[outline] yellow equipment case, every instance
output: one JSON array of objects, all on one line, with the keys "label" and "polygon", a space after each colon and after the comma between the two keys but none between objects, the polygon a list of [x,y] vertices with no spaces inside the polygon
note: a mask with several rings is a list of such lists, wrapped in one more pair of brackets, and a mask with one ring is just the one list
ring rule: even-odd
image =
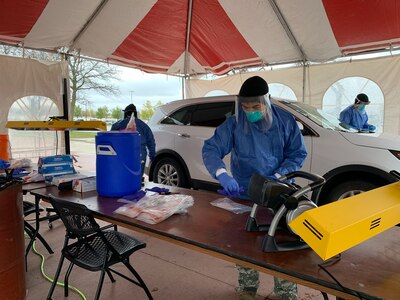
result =
[{"label": "yellow equipment case", "polygon": [[313,209],[306,211],[289,223],[290,228],[297,234],[324,260],[328,259],[372,237],[400,223],[400,182],[396,182],[382,187],[353,196]]}]

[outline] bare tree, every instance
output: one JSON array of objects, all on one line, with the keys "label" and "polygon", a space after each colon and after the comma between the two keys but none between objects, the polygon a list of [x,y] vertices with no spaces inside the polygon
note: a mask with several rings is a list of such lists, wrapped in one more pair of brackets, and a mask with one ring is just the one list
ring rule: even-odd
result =
[{"label": "bare tree", "polygon": [[102,62],[86,59],[79,56],[68,56],[68,62],[70,70],[71,105],[71,111],[74,111],[76,103],[79,103],[86,100],[85,97],[88,91],[95,91],[103,95],[109,96],[114,95],[119,95],[119,88],[111,83],[111,80],[115,80],[119,79],[116,67]]}]

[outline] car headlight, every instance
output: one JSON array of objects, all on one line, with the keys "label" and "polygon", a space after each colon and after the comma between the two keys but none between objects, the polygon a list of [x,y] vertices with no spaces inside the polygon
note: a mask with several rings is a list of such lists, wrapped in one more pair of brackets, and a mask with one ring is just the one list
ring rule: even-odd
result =
[{"label": "car headlight", "polygon": [[396,158],[400,160],[400,151],[393,150],[389,150]]}]

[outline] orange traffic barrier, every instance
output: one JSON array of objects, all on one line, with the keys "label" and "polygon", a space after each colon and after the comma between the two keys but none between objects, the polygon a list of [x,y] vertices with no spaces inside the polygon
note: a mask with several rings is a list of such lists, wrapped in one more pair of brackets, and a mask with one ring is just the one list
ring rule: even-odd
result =
[{"label": "orange traffic barrier", "polygon": [[10,157],[10,147],[9,138],[7,134],[0,134],[0,159],[6,160],[8,161]]}]

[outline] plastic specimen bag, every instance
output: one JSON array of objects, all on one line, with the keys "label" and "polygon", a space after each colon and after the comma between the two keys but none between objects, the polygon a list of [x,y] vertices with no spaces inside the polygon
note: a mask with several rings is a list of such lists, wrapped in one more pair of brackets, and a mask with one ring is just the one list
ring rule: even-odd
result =
[{"label": "plastic specimen bag", "polygon": [[248,206],[238,203],[235,202],[229,198],[225,197],[226,198],[220,198],[210,202],[211,205],[227,210],[236,214],[239,214],[251,211],[252,207]]},{"label": "plastic specimen bag", "polygon": [[192,196],[178,194],[164,195],[157,195],[146,196],[134,203],[123,205],[113,212],[120,214],[142,221],[149,224],[156,224],[166,219],[174,214],[182,214],[187,213],[187,209],[195,204]]}]

